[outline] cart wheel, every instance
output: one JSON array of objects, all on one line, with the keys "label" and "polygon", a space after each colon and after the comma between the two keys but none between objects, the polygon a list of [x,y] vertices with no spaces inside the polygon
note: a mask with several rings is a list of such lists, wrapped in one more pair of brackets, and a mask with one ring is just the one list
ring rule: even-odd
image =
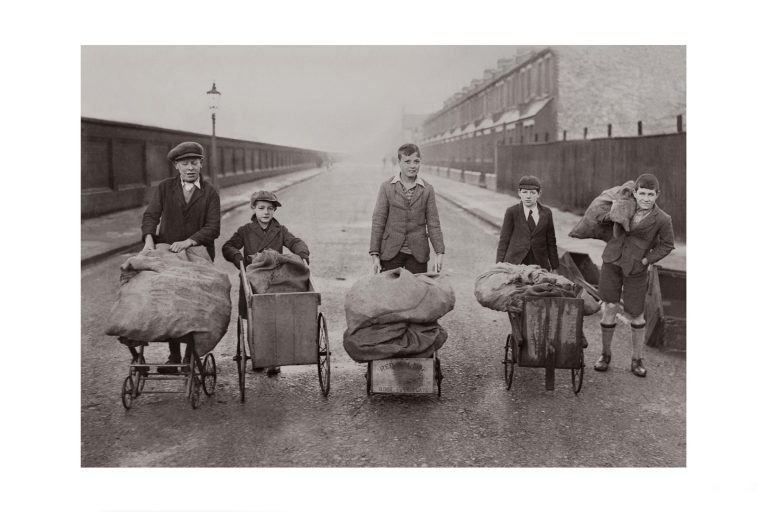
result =
[{"label": "cart wheel", "polygon": [[441,364],[439,358],[435,356],[434,361],[434,368],[435,378],[437,386],[437,394],[439,398],[441,395],[441,384],[443,377],[441,370]]},{"label": "cart wheel", "polygon": [[583,351],[582,349],[580,360],[580,368],[576,369],[571,369],[572,383],[572,387],[575,394],[579,393],[581,389],[583,381],[584,369],[584,362]]},{"label": "cart wheel", "polygon": [[514,346],[512,334],[508,334],[506,341],[505,347],[503,365],[504,363],[504,377],[507,391],[511,388],[514,371],[514,361],[513,354]]},{"label": "cart wheel", "polygon": [[200,379],[197,375],[192,375],[192,387],[190,395],[190,401],[193,409],[196,409],[200,406],[201,400],[200,390],[202,386],[202,383]]},{"label": "cart wheel", "polygon": [[238,381],[240,393],[240,401],[245,402],[245,379],[247,358],[245,348],[245,341],[246,337],[244,325],[245,320],[242,317],[238,316],[237,327],[237,343],[236,354],[234,358],[237,365],[238,373]]},{"label": "cart wheel", "polygon": [[318,317],[318,333],[317,337],[318,351],[318,373],[321,390],[324,396],[328,396],[330,389],[330,379],[331,363],[330,358],[331,354],[328,339],[327,326],[323,315],[319,312]]},{"label": "cart wheel", "polygon": [[132,377],[128,376],[123,382],[122,391],[122,402],[124,406],[127,410],[131,408],[134,395],[134,385]]},{"label": "cart wheel", "polygon": [[215,387],[217,379],[217,371],[214,355],[210,353],[205,356],[202,375],[202,384],[204,393],[208,396],[211,396],[215,391]]},{"label": "cart wheel", "polygon": [[372,393],[372,383],[371,366],[371,362],[368,362],[365,376],[366,380],[366,387],[367,395],[371,395]]},{"label": "cart wheel", "polygon": [[[147,379],[146,376],[146,372],[140,371],[134,369],[135,374],[137,377],[136,396],[140,395],[144,388],[145,383]],[[138,359],[136,364],[144,364],[146,363],[145,359],[143,355],[139,355]]]}]

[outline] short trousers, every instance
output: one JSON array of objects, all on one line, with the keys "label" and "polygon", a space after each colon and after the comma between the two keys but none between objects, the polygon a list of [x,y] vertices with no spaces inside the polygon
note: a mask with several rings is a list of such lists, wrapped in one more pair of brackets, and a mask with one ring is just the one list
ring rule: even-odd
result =
[{"label": "short trousers", "polygon": [[598,292],[602,300],[607,303],[619,303],[623,297],[623,306],[626,313],[634,317],[641,315],[644,311],[645,301],[645,296],[647,291],[648,279],[648,274],[647,269],[640,273],[628,276],[623,275],[622,267],[609,263],[603,263],[600,272],[598,288]]},{"label": "short trousers", "polygon": [[428,262],[420,263],[410,254],[399,252],[395,257],[389,260],[381,260],[382,271],[385,271],[397,268],[402,267],[414,274],[427,272]]}]

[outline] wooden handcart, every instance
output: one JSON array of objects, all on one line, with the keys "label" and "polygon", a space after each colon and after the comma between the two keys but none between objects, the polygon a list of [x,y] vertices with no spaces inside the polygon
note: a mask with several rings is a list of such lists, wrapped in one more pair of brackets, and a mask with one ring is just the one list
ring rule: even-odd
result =
[{"label": "wooden handcart", "polygon": [[245,273],[245,267],[241,262],[240,277],[247,306],[247,317],[242,317],[238,311],[236,354],[233,358],[237,364],[241,402],[245,401],[245,380],[247,361],[251,360],[253,369],[277,366],[302,365],[317,365],[320,388],[323,395],[327,396],[330,390],[330,376],[331,356],[326,322],[323,314],[318,312],[318,307],[321,303],[321,294],[315,291],[311,281],[307,292],[254,294]]},{"label": "wooden handcart", "polygon": [[368,395],[380,393],[393,394],[436,394],[441,397],[441,383],[443,378],[437,349],[430,357],[410,358],[393,358],[371,361],[367,363],[366,378],[366,387]]},{"label": "wooden handcart", "polygon": [[504,378],[508,390],[511,388],[514,374],[514,366],[545,368],[545,384],[547,390],[554,390],[555,369],[570,369],[573,392],[578,395],[582,387],[584,370],[584,359],[582,337],[583,299],[552,297],[524,297],[523,308],[521,315],[509,314],[512,332],[507,336],[504,351]]}]

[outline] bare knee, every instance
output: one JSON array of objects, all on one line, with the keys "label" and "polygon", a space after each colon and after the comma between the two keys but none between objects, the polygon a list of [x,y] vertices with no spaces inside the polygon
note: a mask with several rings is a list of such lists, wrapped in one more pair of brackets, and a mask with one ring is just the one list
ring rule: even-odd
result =
[{"label": "bare knee", "polygon": [[603,310],[601,323],[605,325],[610,325],[615,324],[615,321],[618,310],[618,304],[614,303],[609,303],[605,302],[603,306]]}]

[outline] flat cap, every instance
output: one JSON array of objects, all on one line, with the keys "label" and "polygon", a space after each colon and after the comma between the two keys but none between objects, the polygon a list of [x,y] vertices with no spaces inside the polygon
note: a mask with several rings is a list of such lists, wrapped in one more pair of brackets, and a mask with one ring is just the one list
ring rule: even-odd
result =
[{"label": "flat cap", "polygon": [[168,158],[171,162],[186,158],[204,158],[204,151],[203,146],[195,142],[182,142],[169,151]]},{"label": "flat cap", "polygon": [[642,188],[651,189],[657,192],[660,190],[659,182],[656,176],[652,174],[648,173],[644,173],[639,176],[635,181],[635,190]]},{"label": "flat cap", "polygon": [[264,201],[273,203],[277,207],[283,206],[277,199],[276,195],[272,192],[265,190],[261,190],[256,192],[251,195],[250,202],[251,208],[255,208],[256,202],[259,201]]},{"label": "flat cap", "polygon": [[520,178],[518,185],[518,189],[523,189],[534,190],[541,191],[541,186],[540,181],[535,176],[527,175]]}]

